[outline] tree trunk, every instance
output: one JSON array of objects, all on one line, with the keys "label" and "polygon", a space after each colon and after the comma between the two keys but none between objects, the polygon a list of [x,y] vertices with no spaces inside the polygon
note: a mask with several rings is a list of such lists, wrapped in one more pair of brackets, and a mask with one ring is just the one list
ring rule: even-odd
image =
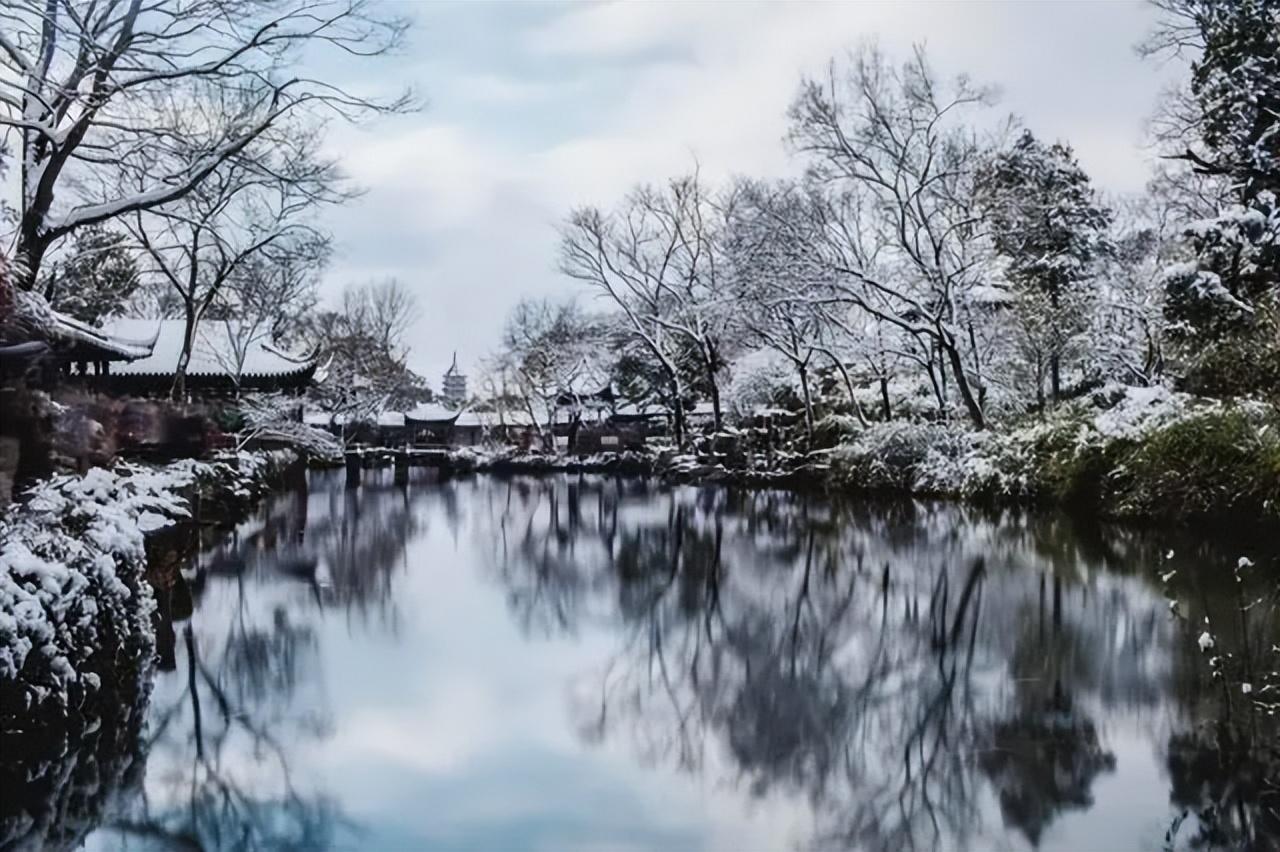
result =
[{"label": "tree trunk", "polygon": [[175,370],[174,382],[171,391],[171,399],[180,402],[185,398],[185,381],[194,343],[194,337],[197,325],[197,319],[194,306],[189,303],[186,307],[185,317],[183,346]]},{"label": "tree trunk", "polygon": [[814,426],[811,394],[808,379],[807,368],[806,364],[797,364],[797,369],[800,379],[803,397],[807,441],[811,448],[813,440]]},{"label": "tree trunk", "polygon": [[28,217],[24,217],[14,255],[14,267],[12,274],[14,281],[21,289],[32,290],[35,286],[39,270],[48,247],[47,242],[39,236],[34,217],[28,224]]},{"label": "tree trunk", "polygon": [[671,407],[673,424],[673,435],[678,449],[683,450],[686,444],[684,408],[678,383],[673,383],[672,394],[673,398]]},{"label": "tree trunk", "polygon": [[844,364],[833,352],[827,351],[827,355],[832,361],[840,373],[846,386],[846,389],[849,396],[851,407],[859,424],[864,427],[869,424],[856,398],[854,386],[850,376]]},{"label": "tree trunk", "polygon": [[888,377],[881,377],[879,380],[883,417],[885,422],[892,420],[892,415],[891,402],[888,387]]},{"label": "tree trunk", "polygon": [[975,427],[979,430],[984,430],[986,426],[984,414],[980,405],[973,393],[969,381],[965,375],[962,357],[959,351],[952,343],[942,342],[942,347],[951,364],[957,388],[965,405],[968,414]]},{"label": "tree trunk", "polygon": [[567,430],[567,451],[571,454],[576,453],[578,435],[581,427],[582,419],[580,413],[575,412],[572,417]]},{"label": "tree trunk", "polygon": [[714,430],[717,434],[722,430],[723,424],[720,393],[716,375],[718,371],[719,359],[715,345],[709,343],[705,354],[706,376],[712,403]]},{"label": "tree trunk", "polygon": [[1061,376],[1060,355],[1055,352],[1050,357],[1050,366],[1051,396],[1054,402],[1060,401],[1061,395]]},{"label": "tree trunk", "polygon": [[713,414],[714,430],[717,434],[722,431],[723,423],[723,418],[721,405],[720,390],[713,376],[709,376],[709,385]]}]

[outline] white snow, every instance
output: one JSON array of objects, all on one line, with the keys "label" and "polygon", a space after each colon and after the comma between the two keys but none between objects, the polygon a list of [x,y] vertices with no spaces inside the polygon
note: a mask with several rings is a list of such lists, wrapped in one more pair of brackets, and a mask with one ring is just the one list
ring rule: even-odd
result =
[{"label": "white snow", "polygon": [[1176,393],[1162,386],[1125,388],[1124,394],[1116,404],[1094,418],[1093,425],[1103,437],[1111,439],[1135,439],[1175,421],[1186,413],[1191,397],[1185,394]]},{"label": "white snow", "polygon": [[155,642],[151,622],[154,601],[145,578],[145,534],[190,516],[182,489],[215,479],[220,487],[244,493],[279,459],[270,454],[241,454],[232,463],[185,460],[160,469],[124,464],[110,470],[95,467],[82,476],[59,475],[32,488],[0,518],[0,679],[17,681],[26,694],[27,709],[43,708],[51,702],[56,711],[65,712],[101,687],[102,675],[117,667],[143,671],[150,666]]},{"label": "white snow", "polygon": [[[148,356],[112,366],[112,373],[134,375],[171,374],[177,367],[185,332],[184,321],[176,319],[115,318],[108,321],[100,333],[118,339],[137,341],[156,339]],[[235,370],[237,347],[227,323],[207,319],[197,327],[195,343],[187,369],[188,375],[228,375]],[[288,355],[262,341],[248,343],[239,371],[240,375],[288,375],[310,367],[313,361],[299,356]]]}]

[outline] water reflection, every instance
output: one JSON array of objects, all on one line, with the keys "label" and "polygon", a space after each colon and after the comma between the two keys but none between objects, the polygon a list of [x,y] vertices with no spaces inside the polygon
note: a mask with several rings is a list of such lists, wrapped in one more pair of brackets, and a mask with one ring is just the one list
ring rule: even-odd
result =
[{"label": "water reflection", "polygon": [[1260,563],[1276,555],[1238,540],[1228,552],[1194,536],[1081,526],[1062,516],[1036,517],[917,502],[844,504],[805,495],[666,486],[587,476],[413,482],[406,490],[373,475],[358,491],[321,474],[206,551],[189,573],[195,612],[175,626],[174,670],[158,677],[146,734],[146,778],[89,848],[627,848],[700,849],[1274,848],[1279,842],[1275,719],[1213,677],[1196,641],[1204,616],[1214,619],[1220,657],[1257,670],[1259,690],[1279,639],[1270,599],[1239,616],[1240,604],[1270,594],[1259,570],[1238,583],[1225,568],[1247,551]]},{"label": "water reflection", "polygon": [[[982,846],[1004,830],[1040,847],[1057,819],[1093,807],[1098,779],[1118,768],[1112,741],[1134,732],[1109,730],[1133,720],[1166,751],[1171,780],[1168,845],[1272,848],[1276,843],[1276,790],[1260,782],[1268,772],[1231,759],[1231,745],[1202,733],[1217,711],[1184,681],[1204,666],[1182,623],[1172,618],[1155,568],[1188,574],[1173,590],[1196,598],[1181,604],[1194,612],[1230,612],[1229,583],[1192,569],[1212,551],[1202,543],[1165,557],[1170,537],[1075,527],[1065,518],[1041,519],[914,503],[842,506],[797,495],[686,489],[631,496],[619,482],[515,482],[502,493],[502,528],[521,530],[514,548],[505,537],[493,560],[521,623],[574,631],[587,619],[617,620],[622,635],[616,650],[577,697],[574,716],[586,742],[627,737],[644,760],[702,772],[710,749],[722,751],[725,780],[758,797],[778,787],[811,803],[816,817],[814,845],[878,849]],[[1071,828],[1078,848],[1106,848],[1118,842],[1107,826],[1076,823]],[[1275,637],[1275,620],[1254,619],[1258,633]],[[1244,756],[1256,763],[1262,737],[1251,737]],[[1159,831],[1121,846],[1163,841]],[[1149,815],[1154,826],[1167,817],[1159,809]],[[994,798],[1000,826],[990,824]]]}]

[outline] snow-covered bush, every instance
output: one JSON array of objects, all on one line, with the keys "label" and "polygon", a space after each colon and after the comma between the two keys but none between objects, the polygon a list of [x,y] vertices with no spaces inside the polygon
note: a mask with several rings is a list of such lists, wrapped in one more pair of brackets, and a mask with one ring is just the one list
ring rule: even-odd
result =
[{"label": "snow-covered bush", "polygon": [[[855,489],[947,492],[952,490],[949,483],[945,487],[941,481],[944,477],[928,472],[927,468],[942,469],[962,448],[964,430],[942,424],[890,422],[870,425],[850,442],[835,449],[830,457],[833,480],[838,484]],[[924,482],[930,482],[932,487],[926,488]]]},{"label": "snow-covered bush", "polygon": [[260,496],[270,475],[296,456],[286,450],[271,453],[226,455],[212,462],[185,460],[159,469],[125,464],[113,469],[93,468],[83,476],[59,476],[35,486],[0,519],[0,733],[23,727],[32,717],[50,720],[75,712],[106,683],[128,682],[149,670],[154,646],[151,618],[154,602],[145,578],[145,534],[191,516],[186,493],[199,493],[207,503],[226,495],[234,502],[246,502]]},{"label": "snow-covered bush", "polygon": [[255,445],[281,445],[297,449],[321,461],[335,463],[342,460],[344,449],[342,443],[329,434],[300,422],[296,415],[297,401],[280,395],[265,395],[246,399],[241,406],[240,412],[245,425],[238,438],[238,446]]},{"label": "snow-covered bush", "polygon": [[0,525],[4,542],[0,552],[0,728],[7,730],[34,711],[65,714],[74,710],[101,687],[103,678],[124,671],[139,672],[149,667],[154,641],[151,624],[153,603],[143,577],[145,568],[144,533],[188,514],[178,490],[192,482],[186,471],[159,472],[127,467],[115,472],[96,467],[82,477],[61,476],[33,488],[24,504],[11,511]]},{"label": "snow-covered bush", "polygon": [[847,439],[830,453],[832,484],[837,487],[945,495],[971,499],[1082,504],[1109,515],[1178,518],[1236,514],[1248,518],[1280,518],[1280,413],[1264,403],[1226,403],[1196,398],[1164,388],[1108,387],[1089,400],[1057,406],[1045,419],[1030,420],[1005,432],[979,431],[942,424],[874,424],[860,431],[846,423]]},{"label": "snow-covered bush", "polygon": [[1227,516],[1280,520],[1280,417],[1255,407],[1233,406],[1196,413],[1150,433],[1129,452],[1112,479],[1115,507],[1120,513],[1134,515]]}]

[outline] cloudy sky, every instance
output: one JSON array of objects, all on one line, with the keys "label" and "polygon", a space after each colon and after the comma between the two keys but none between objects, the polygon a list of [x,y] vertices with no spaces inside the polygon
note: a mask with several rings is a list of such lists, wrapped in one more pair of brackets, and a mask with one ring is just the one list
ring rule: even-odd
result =
[{"label": "cloudy sky", "polygon": [[1142,129],[1159,90],[1176,78],[1177,70],[1140,59],[1133,51],[1154,20],[1149,6],[1118,0],[1086,2],[700,3],[401,3],[395,6],[417,23],[402,55],[360,68],[358,84],[415,85],[429,101],[426,110],[365,128],[336,130],[333,143],[351,176],[368,191],[358,204],[329,216],[341,251],[323,286],[333,295],[349,282],[395,276],[417,293],[421,314],[411,334],[412,364],[436,385],[453,350],[469,371],[495,346],[507,310],[521,297],[583,292],[556,272],[556,224],[576,203],[611,205],[637,181],[656,181],[688,169],[696,157],[705,175],[717,180],[734,174],[777,175],[796,168],[784,149],[785,111],[803,72],[820,70],[829,59],[872,37],[894,57],[924,41],[937,70],[947,76],[963,72],[1001,89],[1001,109],[1017,114],[1040,136],[1068,140],[1100,186],[1118,193],[1140,189],[1150,168]]}]

